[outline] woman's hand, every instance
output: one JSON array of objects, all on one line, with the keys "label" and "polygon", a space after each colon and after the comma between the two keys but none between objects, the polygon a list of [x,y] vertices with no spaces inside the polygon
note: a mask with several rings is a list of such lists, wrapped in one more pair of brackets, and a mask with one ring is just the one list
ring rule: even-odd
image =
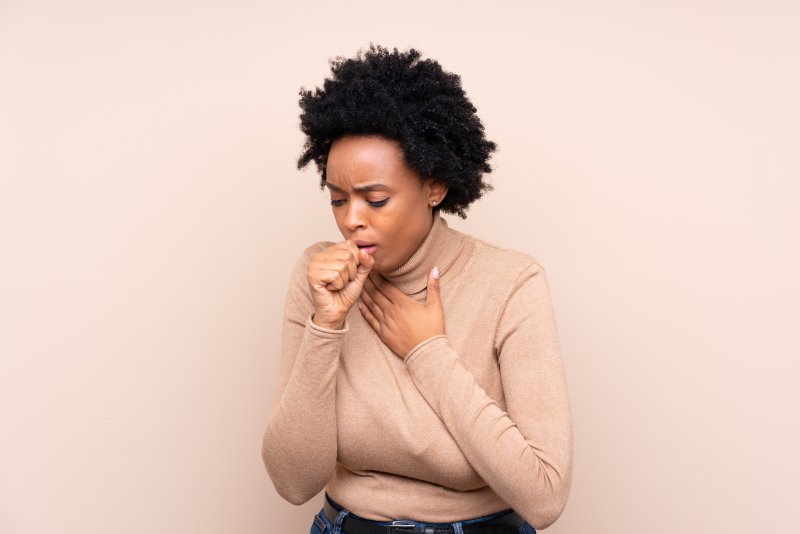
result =
[{"label": "woman's hand", "polygon": [[434,336],[445,334],[444,312],[441,301],[439,271],[436,267],[428,276],[427,299],[425,303],[419,303],[377,274],[370,276],[364,286],[365,291],[361,295],[363,303],[359,303],[359,308],[366,320],[381,339],[401,360],[418,344]]},{"label": "woman's hand", "polygon": [[312,320],[316,325],[333,329],[341,329],[348,312],[361,295],[363,286],[374,264],[374,258],[366,252],[358,248],[352,240],[346,240],[329,247],[313,255],[310,259],[307,273],[307,277],[315,310]]}]

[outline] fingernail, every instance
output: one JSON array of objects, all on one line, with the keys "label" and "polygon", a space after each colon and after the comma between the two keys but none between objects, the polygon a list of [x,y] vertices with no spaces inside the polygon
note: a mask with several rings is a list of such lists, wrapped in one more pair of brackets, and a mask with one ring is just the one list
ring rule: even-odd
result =
[{"label": "fingernail", "polygon": [[440,278],[440,274],[438,269],[438,265],[433,268],[433,276],[435,279],[439,279]]}]

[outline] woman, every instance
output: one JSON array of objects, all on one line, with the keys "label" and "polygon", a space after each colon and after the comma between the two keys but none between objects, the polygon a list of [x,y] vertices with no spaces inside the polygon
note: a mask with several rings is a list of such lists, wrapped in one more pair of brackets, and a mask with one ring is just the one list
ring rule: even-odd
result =
[{"label": "woman", "polygon": [[286,301],[279,375],[262,449],[263,462],[280,496],[301,505],[325,488],[324,508],[314,518],[311,533],[532,533],[553,523],[564,509],[571,484],[573,439],[569,404],[552,303],[543,267],[529,254],[501,248],[450,228],[439,212],[455,213],[464,218],[467,207],[491,187],[482,180],[495,144],[485,139],[483,127],[456,76],[412,49],[402,53],[373,46],[355,58],[332,61],[332,75],[320,90],[301,92],[301,127],[307,138],[298,168],[314,161],[321,173],[321,185],[329,190],[334,218],[344,240],[337,243],[319,242],[308,247],[295,265]]}]

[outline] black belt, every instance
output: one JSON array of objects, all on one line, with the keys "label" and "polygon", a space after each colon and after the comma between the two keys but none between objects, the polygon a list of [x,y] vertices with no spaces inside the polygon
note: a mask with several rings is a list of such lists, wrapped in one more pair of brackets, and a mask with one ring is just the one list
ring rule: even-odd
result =
[{"label": "black belt", "polygon": [[[342,529],[344,534],[453,534],[455,528],[449,525],[418,527],[411,522],[399,520],[392,525],[379,525],[374,522],[347,515],[343,520]],[[463,525],[462,529],[465,534],[519,534],[519,528],[525,521],[515,512],[511,511],[510,513],[472,525]],[[323,509],[329,521],[335,524],[339,511],[330,503],[326,494]]]}]

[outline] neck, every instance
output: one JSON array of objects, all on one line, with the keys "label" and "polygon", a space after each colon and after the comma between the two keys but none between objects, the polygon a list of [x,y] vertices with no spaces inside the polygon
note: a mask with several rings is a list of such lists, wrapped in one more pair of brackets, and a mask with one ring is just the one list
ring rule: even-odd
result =
[{"label": "neck", "polygon": [[384,278],[408,295],[413,295],[421,292],[426,289],[429,274],[434,266],[438,267],[443,281],[450,271],[463,247],[466,236],[458,231],[451,229],[443,218],[437,214],[432,217],[431,225],[427,234],[417,249],[405,263],[393,271],[383,274]]}]

